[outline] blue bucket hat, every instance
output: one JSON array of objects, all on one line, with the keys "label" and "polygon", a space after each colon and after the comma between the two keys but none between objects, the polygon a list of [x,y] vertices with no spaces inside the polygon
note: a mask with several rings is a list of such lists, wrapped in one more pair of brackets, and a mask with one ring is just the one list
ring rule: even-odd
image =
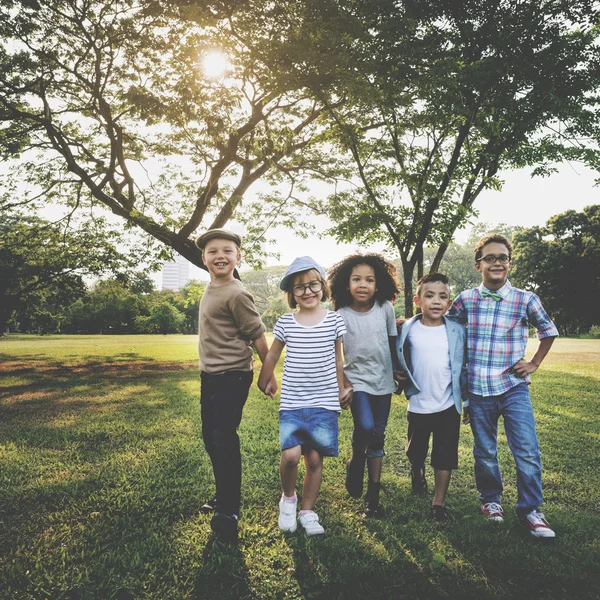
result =
[{"label": "blue bucket hat", "polygon": [[288,292],[291,288],[290,283],[294,275],[312,269],[318,270],[324,281],[326,278],[326,274],[324,269],[309,256],[303,256],[295,259],[289,266],[280,282],[280,289]]}]

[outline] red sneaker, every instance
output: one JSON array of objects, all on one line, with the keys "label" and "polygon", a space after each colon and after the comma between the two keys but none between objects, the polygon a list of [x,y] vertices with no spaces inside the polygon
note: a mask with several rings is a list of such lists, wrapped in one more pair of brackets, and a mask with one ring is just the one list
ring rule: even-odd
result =
[{"label": "red sneaker", "polygon": [[536,538],[551,539],[555,538],[556,536],[555,532],[550,528],[542,513],[534,510],[520,520],[521,524],[529,531],[530,535]]},{"label": "red sneaker", "polygon": [[501,523],[503,522],[503,511],[502,507],[499,503],[493,502],[482,504],[481,511],[488,521],[493,521]]}]

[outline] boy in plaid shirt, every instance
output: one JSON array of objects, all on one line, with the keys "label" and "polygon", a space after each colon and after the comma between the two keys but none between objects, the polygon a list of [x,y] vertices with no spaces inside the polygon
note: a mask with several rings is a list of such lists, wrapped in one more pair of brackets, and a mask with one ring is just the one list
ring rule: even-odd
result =
[{"label": "boy in plaid shirt", "polygon": [[[521,522],[535,538],[555,538],[555,533],[548,525],[539,509],[543,500],[541,480],[541,458],[528,386],[530,382],[529,375],[537,370],[558,335],[558,331],[535,294],[512,287],[507,277],[511,264],[512,245],[507,238],[498,234],[493,234],[482,239],[475,249],[475,268],[482,274],[482,284],[477,288],[462,292],[454,301],[446,316],[468,326],[469,378],[469,400],[464,405],[463,423],[470,423],[474,437],[475,476],[484,515],[488,520],[503,522],[503,512],[499,499],[503,489],[497,454],[498,417],[503,417],[508,444],[516,463],[518,499],[516,509]],[[529,361],[524,359],[530,322],[536,328],[539,341],[537,350]]]}]

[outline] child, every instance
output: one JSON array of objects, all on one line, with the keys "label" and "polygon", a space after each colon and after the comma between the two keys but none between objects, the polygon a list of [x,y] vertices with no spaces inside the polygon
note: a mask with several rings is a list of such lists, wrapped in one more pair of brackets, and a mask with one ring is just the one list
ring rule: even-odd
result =
[{"label": "child", "polygon": [[450,291],[447,277],[440,273],[431,273],[418,280],[414,301],[422,312],[404,323],[397,341],[397,351],[401,369],[406,373],[407,381],[404,391],[409,401],[407,414],[408,426],[406,453],[411,465],[412,489],[414,493],[426,492],[425,461],[429,447],[429,438],[433,434],[431,459],[435,484],[431,517],[436,522],[445,522],[450,516],[445,504],[452,469],[458,468],[458,448],[462,407],[462,399],[467,397],[466,338],[465,326],[444,319],[444,314],[450,305]]},{"label": "child", "polygon": [[348,386],[353,388],[351,409],[354,423],[352,439],[352,457],[346,465],[346,489],[351,496],[357,498],[362,496],[365,461],[368,465],[368,486],[364,501],[366,515],[370,517],[377,516],[379,512],[380,479],[384,449],[385,432],[391,405],[391,396],[396,388],[393,374],[396,328],[393,304],[398,292],[396,267],[377,254],[349,256],[331,268],[329,277],[334,307],[344,319],[346,331],[343,337],[344,361],[344,373]]},{"label": "child", "polygon": [[306,467],[299,520],[307,535],[323,534],[324,530],[314,509],[322,478],[323,456],[338,456],[338,417],[341,407],[348,407],[352,389],[344,389],[341,349],[341,337],[345,332],[343,320],[337,313],[322,308],[320,302],[329,298],[329,291],[325,281],[325,271],[312,258],[305,256],[294,259],[279,285],[286,293],[290,308],[298,308],[297,312],[284,314],[277,322],[273,332],[274,340],[262,367],[258,384],[260,389],[272,396],[275,390],[271,386],[274,370],[283,349],[287,345],[281,392],[280,417],[280,440],[281,452],[280,473],[283,493],[279,505],[279,526],[281,530],[292,532],[297,528],[296,514],[297,500],[295,489],[300,458],[303,453]]},{"label": "child", "polygon": [[[464,422],[470,422],[474,437],[475,474],[484,516],[489,520],[501,522],[503,518],[500,496],[503,489],[497,454],[497,433],[499,416],[503,416],[507,440],[516,463],[518,500],[516,510],[522,524],[534,538],[555,538],[555,532],[551,530],[539,509],[543,500],[541,481],[541,458],[528,386],[530,382],[529,375],[537,370],[559,333],[535,294],[512,287],[507,277],[511,264],[512,246],[507,238],[496,233],[482,239],[475,249],[475,269],[482,274],[482,284],[477,288],[462,292],[455,300],[447,316],[468,325],[469,369],[469,406],[465,411]],[[540,344],[530,361],[524,360],[530,323],[536,327]]]},{"label": "child", "polygon": [[[218,511],[211,520],[211,528],[219,537],[233,542],[237,537],[241,490],[241,455],[237,430],[253,376],[252,366],[253,352],[249,344],[253,343],[261,359],[265,358],[268,348],[264,333],[265,329],[255,308],[252,296],[244,289],[240,281],[234,278],[234,271],[241,261],[241,236],[224,229],[212,229],[197,237],[196,244],[202,251],[202,259],[210,275],[210,281],[204,292],[199,309],[199,352],[201,372],[201,412],[203,441],[212,463],[216,487],[216,498],[212,503],[218,502]],[[277,384],[273,377],[270,389],[274,392]]]}]

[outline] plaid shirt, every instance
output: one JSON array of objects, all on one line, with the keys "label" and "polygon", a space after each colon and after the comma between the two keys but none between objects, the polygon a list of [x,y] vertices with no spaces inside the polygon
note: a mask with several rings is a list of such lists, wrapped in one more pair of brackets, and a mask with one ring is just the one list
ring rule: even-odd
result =
[{"label": "plaid shirt", "polygon": [[525,356],[530,322],[537,330],[538,339],[558,336],[558,330],[545,311],[538,296],[533,293],[512,287],[508,280],[497,292],[503,298],[497,301],[492,298],[483,298],[481,294],[486,289],[482,284],[477,288],[462,292],[454,301],[446,316],[468,327],[469,377],[469,391],[480,396],[493,396],[502,394],[523,381],[530,383],[530,377],[521,378],[508,372],[510,368]]}]

